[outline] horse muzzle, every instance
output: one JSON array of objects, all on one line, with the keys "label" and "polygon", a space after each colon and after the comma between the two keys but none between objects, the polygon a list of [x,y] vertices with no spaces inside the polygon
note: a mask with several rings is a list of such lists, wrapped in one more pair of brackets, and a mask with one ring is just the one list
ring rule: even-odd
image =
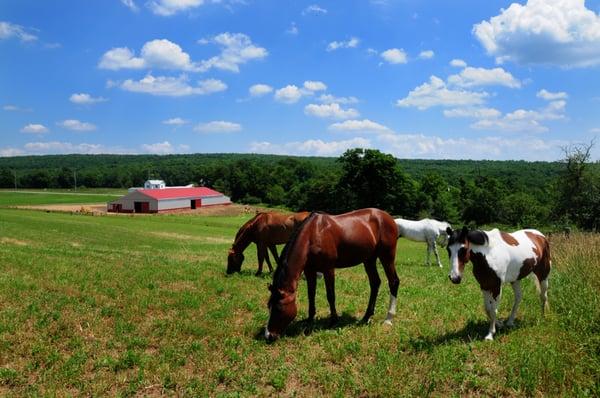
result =
[{"label": "horse muzzle", "polygon": [[266,327],[265,329],[265,333],[264,333],[266,341],[269,343],[271,343],[275,341],[279,338],[279,335],[271,333]]},{"label": "horse muzzle", "polygon": [[453,284],[460,284],[462,279],[461,276],[454,276],[450,275],[448,276],[450,280]]}]

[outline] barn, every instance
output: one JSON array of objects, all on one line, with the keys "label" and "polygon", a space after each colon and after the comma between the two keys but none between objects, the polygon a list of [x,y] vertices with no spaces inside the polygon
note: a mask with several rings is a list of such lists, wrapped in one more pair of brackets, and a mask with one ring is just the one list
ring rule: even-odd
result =
[{"label": "barn", "polygon": [[138,189],[134,190],[117,200],[107,203],[107,210],[110,212],[125,213],[156,213],[166,211],[184,209],[194,209],[205,206],[231,204],[230,198],[221,193],[209,188],[203,187],[169,187],[160,189]]}]

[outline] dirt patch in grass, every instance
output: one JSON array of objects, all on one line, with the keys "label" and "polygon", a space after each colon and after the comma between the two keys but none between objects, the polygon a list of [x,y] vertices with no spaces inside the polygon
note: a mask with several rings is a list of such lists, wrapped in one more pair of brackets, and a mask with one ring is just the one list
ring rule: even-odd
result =
[{"label": "dirt patch in grass", "polygon": [[156,236],[161,237],[178,240],[190,240],[207,243],[230,243],[231,239],[220,237],[200,236],[196,236],[177,233],[167,232],[152,232],[149,234]]},{"label": "dirt patch in grass", "polygon": [[1,238],[0,239],[0,243],[5,244],[7,244],[19,246],[29,246],[30,244],[30,242],[25,241],[7,237],[3,237]]}]

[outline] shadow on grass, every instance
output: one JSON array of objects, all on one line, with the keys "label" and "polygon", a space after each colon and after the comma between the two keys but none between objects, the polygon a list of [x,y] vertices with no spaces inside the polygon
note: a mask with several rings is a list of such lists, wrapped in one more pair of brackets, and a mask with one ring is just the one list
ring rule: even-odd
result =
[{"label": "shadow on grass", "polygon": [[257,268],[252,269],[250,266],[249,268],[245,268],[238,272],[231,274],[224,274],[228,277],[231,277],[235,275],[237,275],[241,277],[253,277],[259,279],[271,280],[273,277],[273,272],[268,271],[268,269],[263,271],[260,275],[256,275]]},{"label": "shadow on grass", "polygon": [[[437,336],[414,338],[409,340],[408,344],[414,351],[421,351],[430,352],[437,346],[449,343],[456,342],[470,343],[476,341],[483,341],[488,332],[489,322],[485,320],[476,321],[470,320],[463,329]],[[511,333],[521,327],[521,323],[516,323],[515,326],[508,328],[505,326],[496,330],[495,339],[505,334]]]},{"label": "shadow on grass", "polygon": [[[359,322],[359,319],[352,315],[347,313],[342,313],[338,318],[336,323],[332,325],[329,317],[321,318],[316,318],[314,322],[309,323],[307,319],[293,322],[285,331],[281,338],[290,338],[297,337],[301,335],[306,335],[318,332],[322,330],[329,330],[347,327],[353,325],[366,325],[365,323]],[[264,333],[264,327],[261,327],[257,332],[254,337],[257,340],[265,340]]]}]

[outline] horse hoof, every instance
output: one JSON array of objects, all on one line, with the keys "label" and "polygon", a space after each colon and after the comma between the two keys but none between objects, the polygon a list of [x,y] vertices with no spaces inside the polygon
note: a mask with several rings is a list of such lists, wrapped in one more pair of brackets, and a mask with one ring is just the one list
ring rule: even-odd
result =
[{"label": "horse hoof", "polygon": [[493,341],[493,336],[491,333],[489,334],[485,337],[485,341]]},{"label": "horse hoof", "polygon": [[262,274],[262,272],[257,272],[256,271],[255,276],[261,276]]},{"label": "horse hoof", "polygon": [[335,327],[338,322],[338,318],[337,316],[335,317],[330,318],[329,323],[329,327]]},{"label": "horse hoof", "polygon": [[383,325],[390,326],[392,326],[392,321],[388,319],[386,319],[385,321],[384,319]]},{"label": "horse hoof", "polygon": [[505,326],[511,328],[515,327],[515,325],[514,321],[507,321],[505,324]]}]

